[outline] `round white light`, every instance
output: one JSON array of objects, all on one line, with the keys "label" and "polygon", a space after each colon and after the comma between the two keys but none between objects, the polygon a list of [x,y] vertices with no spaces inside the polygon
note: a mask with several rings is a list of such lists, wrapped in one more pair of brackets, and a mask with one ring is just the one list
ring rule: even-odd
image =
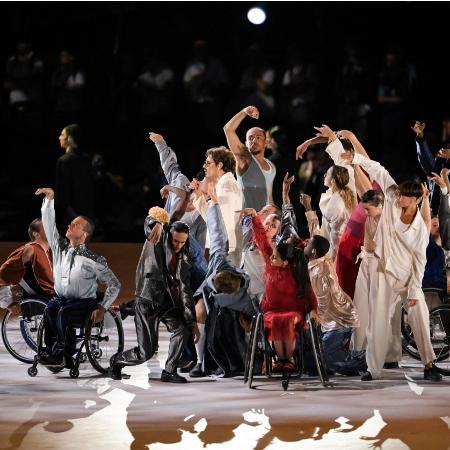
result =
[{"label": "round white light", "polygon": [[254,7],[256,8],[252,8],[248,11],[247,16],[248,20],[253,24],[258,25],[262,24],[266,19],[266,15],[264,11],[260,8]]}]

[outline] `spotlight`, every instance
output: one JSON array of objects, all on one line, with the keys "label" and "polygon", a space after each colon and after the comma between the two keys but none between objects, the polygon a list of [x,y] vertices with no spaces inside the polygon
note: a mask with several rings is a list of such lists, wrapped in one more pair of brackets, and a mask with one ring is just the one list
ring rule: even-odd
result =
[{"label": "spotlight", "polygon": [[259,25],[263,23],[266,19],[266,15],[263,9],[262,9],[258,7],[254,7],[249,10],[247,14],[247,17],[250,22],[255,25]]}]

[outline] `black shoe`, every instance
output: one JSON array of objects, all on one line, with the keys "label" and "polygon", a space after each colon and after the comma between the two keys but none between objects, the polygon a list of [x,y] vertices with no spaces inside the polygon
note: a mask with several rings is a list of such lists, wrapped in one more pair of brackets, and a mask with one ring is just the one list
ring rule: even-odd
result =
[{"label": "black shoe", "polygon": [[187,383],[187,379],[181,376],[177,374],[179,373],[171,373],[164,370],[163,370],[161,374],[161,381],[163,382],[176,383],[182,384],[180,383]]},{"label": "black shoe", "polygon": [[205,377],[206,375],[204,371],[202,369],[202,363],[197,363],[193,369],[189,372],[189,376],[193,378],[201,377]]},{"label": "black shoe", "polygon": [[122,378],[122,373],[121,373],[123,366],[122,364],[117,363],[117,353],[113,355],[112,355],[110,359],[110,367],[108,371],[108,376],[114,380],[121,380]]},{"label": "black shoe", "polygon": [[431,368],[425,368],[424,371],[424,378],[425,380],[436,381],[440,381],[442,380],[442,376],[439,372],[436,366],[433,364]]},{"label": "black shoe", "polygon": [[370,372],[368,371],[366,371],[361,377],[361,381],[372,381],[373,379],[373,378]]},{"label": "black shoe", "polygon": [[44,353],[39,357],[38,362],[43,365],[45,366],[54,367],[64,367],[64,358],[62,353],[58,354],[54,355],[56,354],[51,355]]},{"label": "black shoe", "polygon": [[385,362],[383,368],[386,369],[399,369],[399,363],[397,362]]},{"label": "black shoe", "polygon": [[180,373],[188,373],[196,366],[196,362],[194,361],[192,361],[180,368]]}]

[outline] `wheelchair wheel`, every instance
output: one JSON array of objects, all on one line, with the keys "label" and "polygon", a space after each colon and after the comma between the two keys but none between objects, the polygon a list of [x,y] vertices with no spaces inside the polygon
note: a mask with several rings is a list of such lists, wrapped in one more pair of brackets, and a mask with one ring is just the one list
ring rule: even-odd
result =
[{"label": "wheelchair wheel", "polygon": [[123,351],[124,345],[124,339],[122,323],[121,319],[112,309],[108,309],[105,313],[103,322],[97,324],[93,324],[90,316],[87,320],[85,331],[85,344],[87,357],[94,368],[99,372],[103,374],[107,373],[110,367],[110,359],[113,354]]},{"label": "wheelchair wheel", "polygon": [[309,318],[309,315],[307,321],[310,334],[311,341],[311,345],[319,377],[321,382],[323,386],[327,386],[329,379],[327,371],[327,365],[325,359],[318,327],[320,327]]},{"label": "wheelchair wheel", "polygon": [[[446,359],[449,354],[449,344],[444,345],[445,332],[444,325],[447,318],[447,312],[450,305],[444,304],[433,309],[430,313],[430,333],[431,343],[438,362]],[[402,307],[401,321],[402,343],[403,350],[414,359],[421,360],[421,358],[415,340],[408,322],[407,311]]]},{"label": "wheelchair wheel", "polygon": [[29,367],[27,371],[29,376],[31,377],[35,377],[37,375],[38,371],[36,367]]},{"label": "wheelchair wheel", "polygon": [[29,364],[34,363],[34,356],[37,351],[37,334],[40,322],[41,322],[46,304],[43,300],[35,299],[27,299],[22,301],[20,305],[21,309],[21,313],[17,316],[8,311],[4,317],[2,323],[2,337],[5,347],[12,356],[22,362]]},{"label": "wheelchair wheel", "polygon": [[432,344],[436,354],[437,359],[434,363],[442,375],[450,376],[450,358],[449,354],[450,342],[450,304],[445,304],[431,310],[430,315],[430,333]]},{"label": "wheelchair wheel", "polygon": [[263,332],[262,328],[262,324],[263,314],[259,313],[257,316],[255,326],[255,332],[253,335],[253,340],[249,341],[249,346],[251,346],[250,359],[248,367],[249,367],[248,374],[248,380],[249,388],[252,388],[252,384],[254,371],[255,357],[258,341],[261,335],[261,331]]}]

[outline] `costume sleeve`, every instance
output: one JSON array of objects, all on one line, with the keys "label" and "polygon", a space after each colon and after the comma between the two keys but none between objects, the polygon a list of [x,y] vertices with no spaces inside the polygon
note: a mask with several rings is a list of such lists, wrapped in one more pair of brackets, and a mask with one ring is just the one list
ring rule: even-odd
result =
[{"label": "costume sleeve", "polygon": [[369,175],[373,179],[377,182],[382,190],[385,194],[389,188],[396,185],[395,181],[393,179],[387,170],[377,162],[369,159],[362,155],[356,153],[354,156],[353,163],[361,166]]},{"label": "costume sleeve", "polygon": [[305,214],[308,224],[308,228],[310,237],[314,236],[315,235],[320,235],[322,236],[323,234],[319,225],[319,219],[318,219],[316,211],[306,211]]},{"label": "costume sleeve", "polygon": [[[169,147],[165,141],[164,141],[154,143],[157,149],[159,154],[161,166],[165,176],[169,185],[185,190],[186,190],[190,182],[188,178],[180,171],[179,166],[175,152]],[[167,203],[170,207],[169,215],[175,211],[176,207],[180,200],[176,194],[169,192],[169,201]]]},{"label": "costume sleeve", "polygon": [[272,254],[272,248],[268,242],[265,230],[260,218],[258,215],[252,217],[253,235],[255,241],[258,248],[266,263],[266,264],[270,264],[269,259]]},{"label": "costume sleeve", "polygon": [[217,203],[209,206],[206,211],[206,215],[207,219],[206,221],[209,234],[210,238],[210,259],[215,253],[219,253],[221,252],[227,254],[228,252],[228,240],[226,231],[220,207]]},{"label": "costume sleeve", "polygon": [[95,268],[97,275],[98,281],[103,284],[107,286],[103,300],[101,303],[101,305],[105,310],[109,308],[116,299],[121,289],[121,285],[119,281],[107,264],[106,258],[100,257],[95,264]]},{"label": "costume sleeve", "polygon": [[450,251],[450,193],[444,191],[443,193],[441,190],[440,202],[438,211],[439,223],[439,231],[441,236],[442,242],[442,246],[446,251]]},{"label": "costume sleeve", "polygon": [[49,200],[45,197],[41,210],[43,227],[49,244],[52,250],[54,260],[61,252],[60,237],[56,227],[55,218],[54,200]]}]

